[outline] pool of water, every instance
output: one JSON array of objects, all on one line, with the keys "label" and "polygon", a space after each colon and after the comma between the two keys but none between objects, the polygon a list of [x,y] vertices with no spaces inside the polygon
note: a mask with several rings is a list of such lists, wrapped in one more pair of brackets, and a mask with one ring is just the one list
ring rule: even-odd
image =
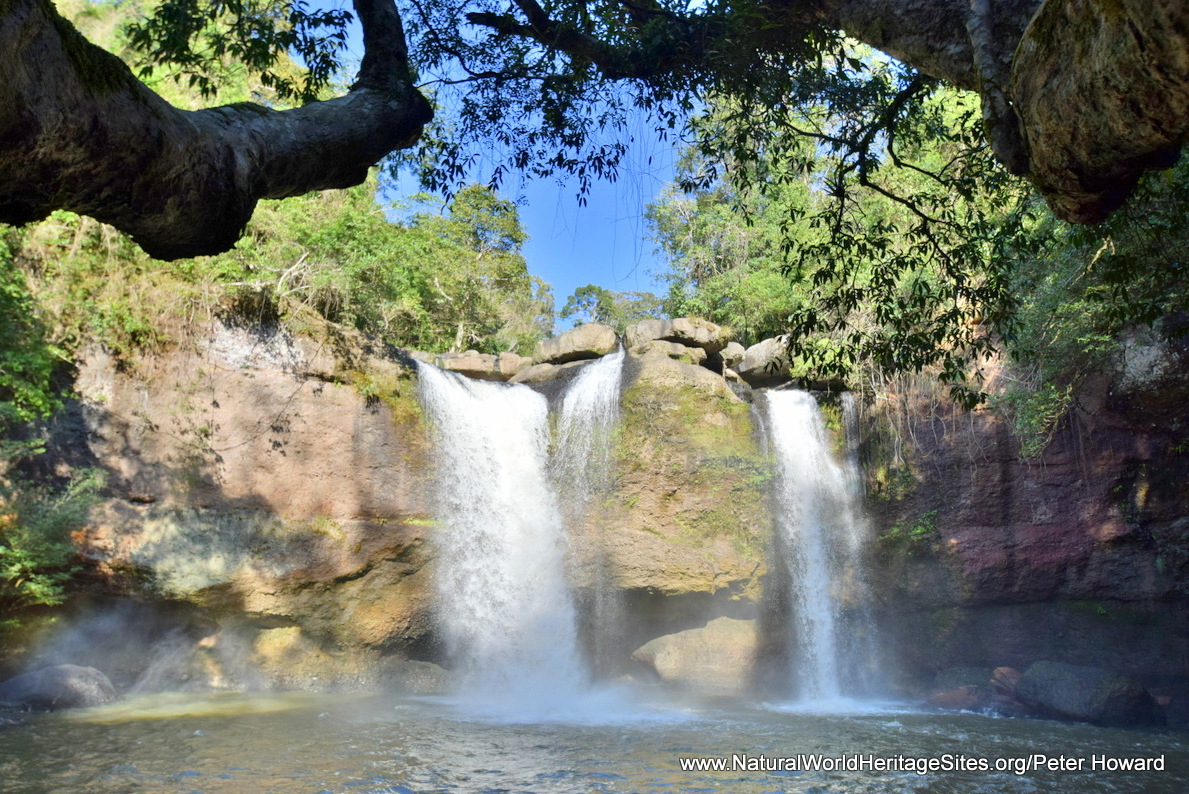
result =
[{"label": "pool of water", "polygon": [[[439,792],[539,792],[543,794],[722,792],[886,793],[891,792],[1132,792],[1180,794],[1189,790],[1189,749],[1184,732],[1115,730],[1036,720],[1006,720],[970,714],[924,713],[905,708],[859,704],[833,710],[728,702],[682,705],[623,695],[566,713],[534,716],[476,712],[450,700],[316,695],[165,695],[126,700],[105,708],[37,716],[26,724],[0,730],[0,790],[7,792],[185,793],[372,794]],[[1126,770],[1138,758],[1164,769]],[[724,769],[684,769],[696,759]]]}]

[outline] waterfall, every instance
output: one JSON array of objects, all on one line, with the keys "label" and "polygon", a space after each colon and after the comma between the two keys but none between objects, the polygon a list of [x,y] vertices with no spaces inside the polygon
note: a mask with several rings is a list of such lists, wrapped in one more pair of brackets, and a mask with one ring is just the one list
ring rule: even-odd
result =
[{"label": "waterfall", "polygon": [[585,673],[579,659],[575,609],[564,571],[565,543],[560,507],[548,477],[548,408],[545,398],[525,386],[485,383],[423,365],[419,369],[422,401],[434,433],[437,472],[435,482],[439,524],[437,532],[437,615],[447,652],[461,674],[465,694],[502,710],[540,713],[564,708],[585,683]]},{"label": "waterfall", "polygon": [[565,391],[556,427],[556,439],[552,467],[556,489],[560,497],[575,570],[583,643],[595,678],[609,678],[616,674],[627,649],[623,647],[622,629],[625,617],[625,607],[606,552],[609,545],[603,537],[605,525],[599,518],[601,506],[598,499],[611,487],[613,433],[618,422],[620,385],[624,356],[623,348],[587,365]]},{"label": "waterfall", "polygon": [[608,488],[611,468],[611,437],[618,420],[620,382],[624,358],[623,348],[597,361],[587,365],[565,391],[557,428],[555,467],[559,484],[566,489],[571,500],[582,506],[595,494]]},{"label": "waterfall", "polygon": [[835,701],[843,697],[867,694],[875,661],[868,593],[863,571],[863,555],[868,531],[858,503],[859,480],[853,462],[839,463],[831,452],[817,401],[808,393],[797,391],[773,391],[766,393],[767,427],[771,451],[778,466],[774,485],[778,546],[788,573],[790,613],[790,659],[799,701]]}]

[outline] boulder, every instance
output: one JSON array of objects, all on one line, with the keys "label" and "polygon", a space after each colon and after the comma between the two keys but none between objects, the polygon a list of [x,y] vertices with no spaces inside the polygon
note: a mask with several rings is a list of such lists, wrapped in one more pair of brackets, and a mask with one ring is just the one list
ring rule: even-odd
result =
[{"label": "boulder", "polygon": [[672,342],[685,346],[704,350],[707,355],[713,355],[723,350],[727,343],[727,333],[725,329],[711,322],[696,318],[679,318],[668,320],[646,320],[633,324],[626,329],[624,338],[626,349],[634,351],[651,341],[658,340]]},{"label": "boulder", "polygon": [[632,351],[650,341],[662,339],[664,334],[665,321],[660,319],[648,319],[629,325],[626,329],[624,335],[625,348]]},{"label": "boulder", "polygon": [[507,380],[500,375],[497,363],[497,356],[490,354],[481,354],[474,350],[468,350],[461,353],[445,353],[438,355],[435,363],[440,369],[456,372],[465,376],[482,380],[496,381]]},{"label": "boulder", "polygon": [[556,377],[560,369],[557,365],[545,363],[539,364],[532,364],[519,370],[509,381],[513,383],[535,383],[550,380]]},{"label": "boulder", "polygon": [[750,686],[757,645],[756,621],[720,617],[699,628],[682,631],[655,638],[633,652],[630,658],[649,666],[664,684],[715,694],[743,694]]},{"label": "boulder", "polygon": [[727,368],[735,369],[739,363],[743,360],[746,350],[740,343],[732,341],[727,344],[719,354],[723,364]]},{"label": "boulder", "polygon": [[566,376],[573,376],[573,371],[586,365],[590,360],[578,360],[559,365],[543,363],[526,366],[519,370],[516,375],[510,378],[509,382],[529,384],[550,381]]},{"label": "boulder", "polygon": [[968,685],[952,689],[933,692],[927,699],[926,704],[930,707],[949,710],[979,711],[987,707],[991,701],[992,693],[988,687],[973,685]]},{"label": "boulder", "polygon": [[520,355],[510,352],[504,352],[497,355],[497,368],[501,376],[501,380],[508,380],[515,376],[518,372],[532,364],[532,358]]},{"label": "boulder", "polygon": [[707,359],[706,351],[699,347],[688,347],[679,343],[660,340],[650,340],[632,350],[636,354],[642,356],[658,355],[691,364],[700,365]]},{"label": "boulder", "polygon": [[947,691],[967,687],[975,686],[979,687],[990,686],[992,678],[992,669],[983,667],[972,667],[961,666],[943,669],[935,677],[933,687],[935,691]]},{"label": "boulder", "polygon": [[532,359],[508,352],[497,355],[479,353],[473,350],[469,350],[462,353],[446,353],[438,355],[433,363],[442,369],[457,372],[465,376],[481,380],[498,381],[508,381],[522,369],[531,364]]},{"label": "boulder", "polygon": [[992,673],[991,683],[997,692],[1005,696],[1015,697],[1016,690],[1022,677],[1022,673],[1014,668],[1004,666],[995,668]]},{"label": "boulder", "polygon": [[667,341],[676,342],[689,347],[699,347],[706,351],[709,356],[719,352],[726,346],[728,339],[726,330],[720,326],[705,320],[694,318],[677,318],[672,320],[666,321],[661,338]]},{"label": "boulder", "polygon": [[788,380],[788,361],[784,339],[779,337],[766,339],[746,349],[742,359],[734,369],[745,382],[754,387],[774,385]]},{"label": "boulder", "polygon": [[650,355],[632,354],[640,366],[634,383],[664,390],[671,390],[676,393],[693,394],[715,397],[721,397],[729,403],[741,402],[731,391],[722,377],[703,367],[671,358],[668,356],[654,352]]},{"label": "boulder", "polygon": [[418,350],[407,349],[400,351],[409,358],[418,361],[431,364],[435,364],[437,359],[437,354],[427,352]]},{"label": "boulder", "polygon": [[573,361],[601,357],[615,350],[618,344],[618,336],[610,326],[594,323],[579,326],[558,336],[537,342],[532,359],[532,364],[548,363],[553,364],[561,364]]},{"label": "boulder", "polygon": [[117,694],[112,684],[106,675],[95,668],[66,664],[44,668],[14,677],[0,684],[0,701],[20,703],[38,710],[54,710],[102,705],[116,700]]},{"label": "boulder", "polygon": [[1039,661],[1030,666],[1023,674],[1015,688],[1015,695],[1021,702],[1052,718],[1081,721],[1103,726],[1147,726],[1165,724],[1164,714],[1152,696],[1134,679],[1102,669],[1048,661]]},{"label": "boulder", "polygon": [[926,705],[936,708],[951,710],[982,711],[992,708],[996,695],[991,685],[992,669],[984,667],[959,666],[943,669],[935,676],[931,693],[926,700]]}]

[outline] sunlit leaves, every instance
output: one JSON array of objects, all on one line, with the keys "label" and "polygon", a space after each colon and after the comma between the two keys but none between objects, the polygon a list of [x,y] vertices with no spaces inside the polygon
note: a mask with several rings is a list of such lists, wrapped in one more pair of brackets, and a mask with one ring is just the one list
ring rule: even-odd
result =
[{"label": "sunlit leaves", "polygon": [[0,318],[4,318],[0,325],[0,433],[4,432],[10,425],[46,416],[59,405],[60,398],[54,380],[55,371],[66,361],[62,352],[47,339],[47,332],[34,299],[29,290],[25,273],[15,263],[8,240],[0,237]]},{"label": "sunlit leaves", "polygon": [[[683,170],[680,184],[699,198],[718,195],[689,222],[691,230],[706,222],[743,238],[738,217],[717,217],[726,198],[764,243],[728,267],[741,274],[776,258],[789,284],[784,321],[792,352],[821,377],[853,377],[871,367],[887,372],[931,370],[954,387],[954,396],[968,404],[979,400],[977,363],[996,349],[995,330],[1009,327],[1013,303],[1004,248],[1014,244],[1025,218],[1020,203],[1028,193],[996,166],[988,151],[968,145],[978,140],[968,127],[977,122],[967,99],[885,61],[850,57],[817,86],[816,100],[809,105],[792,103],[773,110],[727,96],[698,121],[697,166]],[[702,279],[688,246],[675,264],[698,284],[693,295],[706,295],[713,283]],[[859,90],[847,93],[842,84],[859,79]],[[724,314],[731,313],[729,294],[723,298]]]},{"label": "sunlit leaves", "polygon": [[[341,56],[346,43],[346,27],[353,15],[346,10],[313,8],[304,0],[164,0],[143,20],[128,25],[129,44],[145,57],[140,72],[142,77],[151,76],[158,68],[168,71],[205,97],[214,96],[229,67],[239,63],[258,75],[263,86],[273,90],[279,100],[314,100],[341,67]],[[306,67],[299,76],[285,67],[294,56]]]}]

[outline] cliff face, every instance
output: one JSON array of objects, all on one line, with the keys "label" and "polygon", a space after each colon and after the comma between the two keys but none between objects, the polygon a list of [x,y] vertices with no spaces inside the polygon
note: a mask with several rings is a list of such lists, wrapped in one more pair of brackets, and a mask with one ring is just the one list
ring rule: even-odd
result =
[{"label": "cliff face", "polygon": [[189,346],[119,366],[101,351],[91,351],[81,366],[77,387],[83,399],[59,430],[61,452],[109,472],[107,495],[80,541],[101,590],[144,600],[189,602],[237,629],[296,626],[312,644],[375,650],[416,641],[428,627],[426,530],[428,526],[426,447],[409,369],[328,327],[318,339],[298,338],[283,332],[215,324]]},{"label": "cliff face", "polygon": [[[56,427],[55,455],[64,462],[102,467],[109,473],[107,493],[80,540],[95,592],[148,602],[186,604],[195,652],[213,657],[196,667],[216,669],[215,650],[232,645],[268,680],[288,684],[367,681],[383,659],[442,660],[433,629],[432,463],[411,361],[376,349],[339,329],[323,326],[304,339],[282,331],[215,324],[182,348],[120,364],[96,349],[82,362],[77,387],[82,399]],[[762,466],[747,405],[733,395],[722,378],[701,367],[656,355],[630,357],[611,491],[600,496],[573,542],[573,573],[586,626],[605,618],[587,609],[610,591],[620,604],[616,669],[621,670],[631,650],[661,634],[702,625],[722,615],[754,617],[769,521],[763,494]],[[547,394],[559,395],[565,381],[537,384]],[[228,674],[207,673],[208,683],[230,680]]]},{"label": "cliff face", "polygon": [[1023,667],[1042,659],[1101,667],[1137,676],[1154,690],[1182,687],[1189,678],[1189,543],[1189,431],[1184,416],[1189,383],[1183,352],[1173,347],[1158,350],[1131,345],[1117,372],[1094,379],[1083,392],[1041,455],[1025,461],[1005,422],[989,409],[962,416],[946,409],[910,411],[905,454],[915,475],[903,499],[871,498],[882,537],[877,548],[882,621],[904,671],[919,678],[959,665]]},{"label": "cliff face", "polygon": [[[309,337],[215,324],[186,347],[121,365],[95,350],[83,362],[77,386],[84,399],[56,429],[55,453],[63,463],[100,466],[110,472],[108,493],[79,542],[89,560],[92,591],[172,607],[164,626],[185,624],[186,681],[232,685],[231,658],[250,665],[258,679],[287,687],[402,680],[423,689],[440,686],[440,672],[417,661],[443,661],[433,628],[432,467],[411,362],[330,327],[313,329]],[[1137,676],[1154,691],[1177,692],[1189,676],[1189,424],[1182,419],[1189,395],[1182,350],[1151,351],[1137,343],[1117,372],[1092,384],[1040,457],[1024,460],[1004,421],[989,409],[966,415],[938,402],[914,404],[898,423],[901,477],[876,476],[888,453],[886,421],[869,412],[864,444],[871,480],[872,575],[880,626],[900,674],[919,685],[944,668],[966,665],[1023,667],[1040,659],[1101,667]],[[772,469],[757,437],[750,406],[734,395],[721,375],[697,364],[695,341],[655,343],[643,340],[627,356],[610,485],[592,499],[584,523],[571,529],[571,573],[588,650],[611,657],[599,672],[638,674],[709,690],[738,693],[750,686],[776,653],[762,621],[780,599],[769,591],[773,524],[767,491]],[[556,366],[533,386],[555,400],[583,363]]]}]

